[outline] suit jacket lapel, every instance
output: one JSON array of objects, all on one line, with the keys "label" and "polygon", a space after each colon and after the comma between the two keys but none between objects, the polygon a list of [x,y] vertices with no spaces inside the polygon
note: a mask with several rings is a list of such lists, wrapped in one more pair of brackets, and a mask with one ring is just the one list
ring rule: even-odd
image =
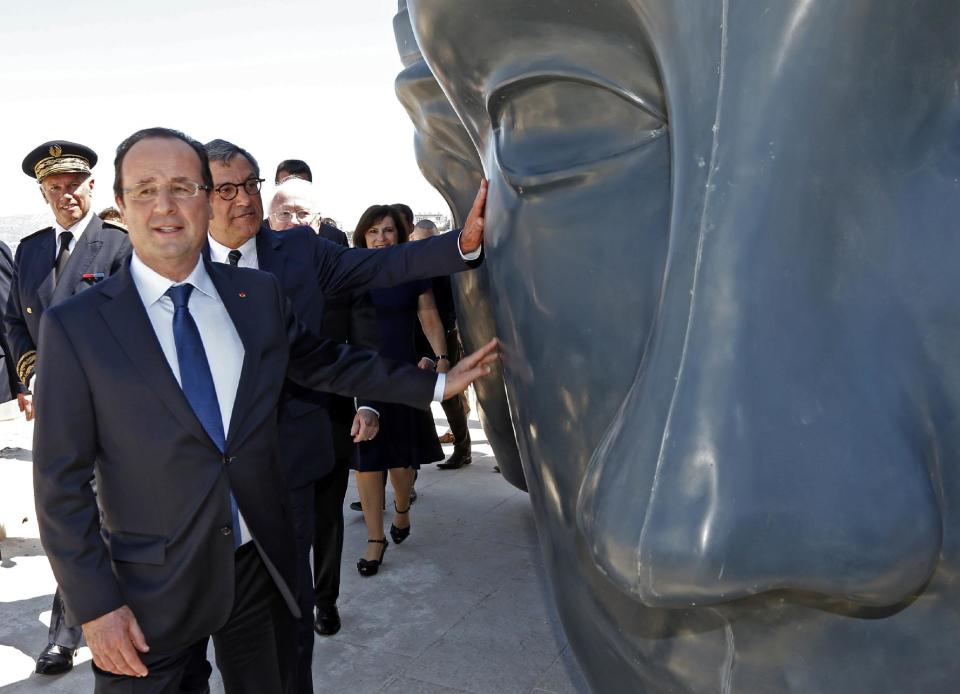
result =
[{"label": "suit jacket lapel", "polygon": [[140,372],[142,377],[150,386],[184,428],[195,436],[206,442],[213,443],[192,410],[170,367],[162,350],[139,294],[131,278],[128,260],[114,278],[103,286],[103,292],[114,300],[103,305],[100,310],[116,340]]},{"label": "suit jacket lapel", "polygon": [[102,224],[99,216],[93,215],[90,221],[83,231],[74,248],[66,265],[62,276],[53,291],[52,302],[57,303],[74,294],[77,286],[81,281],[82,277],[93,263],[103,244],[101,238]]},{"label": "suit jacket lapel", "polygon": [[250,310],[245,301],[245,289],[235,272],[229,272],[219,264],[205,260],[207,270],[236,329],[244,348],[244,357],[230,422],[230,429],[226,434],[227,448],[233,442],[242,428],[245,416],[252,412],[251,402],[257,377],[256,368],[260,361],[262,346],[259,340],[259,328],[256,311]]}]

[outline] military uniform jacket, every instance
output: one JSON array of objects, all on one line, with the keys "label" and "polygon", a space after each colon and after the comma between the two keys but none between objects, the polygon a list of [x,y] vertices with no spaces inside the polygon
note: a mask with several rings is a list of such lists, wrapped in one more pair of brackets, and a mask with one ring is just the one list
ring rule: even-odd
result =
[{"label": "military uniform jacket", "polygon": [[35,232],[22,240],[16,251],[10,292],[4,312],[5,337],[20,381],[26,383],[34,371],[39,333],[40,320],[44,310],[78,293],[117,271],[131,252],[126,230],[102,221],[95,213],[75,243],[59,284],[55,283],[54,266],[57,245],[56,230],[51,227]]}]

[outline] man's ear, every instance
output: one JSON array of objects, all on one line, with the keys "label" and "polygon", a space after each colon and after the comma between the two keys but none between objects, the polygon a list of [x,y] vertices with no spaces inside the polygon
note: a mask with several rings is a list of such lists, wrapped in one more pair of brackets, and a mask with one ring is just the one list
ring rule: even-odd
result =
[{"label": "man's ear", "polygon": [[95,183],[95,179],[91,176],[88,180],[88,185],[91,192],[92,193],[94,189]]},{"label": "man's ear", "polygon": [[46,194],[46,192],[42,185],[39,185],[38,187],[41,193],[43,199],[45,203],[50,204],[50,202]]},{"label": "man's ear", "polygon": [[125,206],[121,195],[115,195],[114,200],[118,209],[119,209],[121,213],[125,218]]}]

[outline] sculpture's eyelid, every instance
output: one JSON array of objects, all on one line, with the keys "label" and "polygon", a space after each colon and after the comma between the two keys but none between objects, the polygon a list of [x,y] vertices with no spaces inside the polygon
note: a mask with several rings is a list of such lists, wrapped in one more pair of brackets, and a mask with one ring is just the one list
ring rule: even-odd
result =
[{"label": "sculpture's eyelid", "polygon": [[663,137],[669,127],[660,110],[650,104],[659,94],[644,98],[609,81],[580,74],[559,74],[555,72],[534,74],[526,73],[521,77],[501,83],[488,98],[497,164],[510,184],[519,190],[576,181],[599,166],[608,165],[620,157],[643,149]]},{"label": "sculpture's eyelid", "polygon": [[668,120],[665,113],[651,98],[645,97],[618,84],[594,74],[572,71],[568,72],[542,72],[526,74],[503,82],[491,90],[485,106],[494,128],[499,126],[504,105],[509,103],[511,95],[530,87],[551,82],[574,82],[586,87],[591,87],[611,92],[625,101],[665,124]]}]

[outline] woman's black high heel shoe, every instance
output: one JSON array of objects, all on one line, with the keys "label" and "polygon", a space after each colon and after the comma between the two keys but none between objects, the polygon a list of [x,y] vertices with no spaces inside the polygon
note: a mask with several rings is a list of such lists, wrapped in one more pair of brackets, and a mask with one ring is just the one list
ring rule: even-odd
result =
[{"label": "woman's black high heel shoe", "polygon": [[368,560],[364,558],[359,559],[357,563],[358,572],[363,576],[372,576],[377,574],[380,566],[382,564],[384,555],[389,542],[385,538],[380,540],[368,539],[368,543],[377,543],[383,545],[378,559],[374,560]]},{"label": "woman's black high heel shoe", "polygon": [[[411,529],[409,525],[405,528],[400,528],[391,523],[390,534],[395,543],[399,545],[401,543],[410,535]],[[405,511],[400,511],[394,499],[395,510],[397,514],[407,514],[410,510],[410,504]]]}]

